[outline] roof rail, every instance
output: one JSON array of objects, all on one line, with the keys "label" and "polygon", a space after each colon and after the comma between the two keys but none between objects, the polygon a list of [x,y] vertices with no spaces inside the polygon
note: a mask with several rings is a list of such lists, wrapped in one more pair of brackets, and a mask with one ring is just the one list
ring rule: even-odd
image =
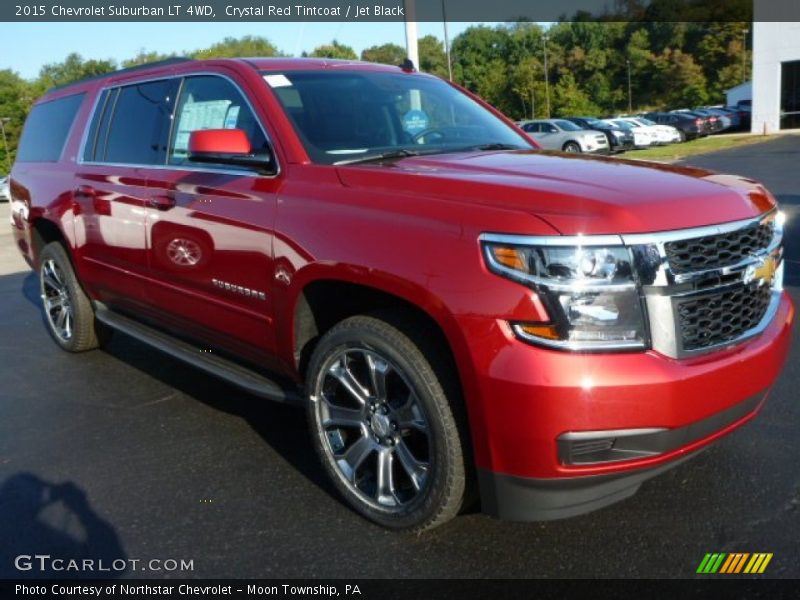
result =
[{"label": "roof rail", "polygon": [[78,80],[49,88],[46,93],[48,93],[91,81],[133,72],[149,68],[165,66],[172,64],[178,64],[195,60],[187,57],[171,57],[162,60],[133,66],[88,77]]}]

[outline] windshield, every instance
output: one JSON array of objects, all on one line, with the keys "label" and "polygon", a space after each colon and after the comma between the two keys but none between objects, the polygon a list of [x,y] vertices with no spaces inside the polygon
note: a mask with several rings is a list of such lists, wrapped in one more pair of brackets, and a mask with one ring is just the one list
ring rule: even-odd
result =
[{"label": "windshield", "polygon": [[645,118],[639,118],[635,121],[643,125],[648,126],[652,126],[657,124],[653,121],[649,119]]},{"label": "windshield", "polygon": [[561,129],[565,131],[579,131],[583,129],[575,124],[569,121],[563,120],[556,120],[552,122]]},{"label": "windshield", "polygon": [[521,135],[483,107],[442,80],[399,72],[395,73],[362,71],[294,71],[283,73],[263,73],[264,79],[276,95],[296,129],[311,159],[318,163],[331,164],[365,161],[376,158],[439,153],[477,148],[534,148]]}]

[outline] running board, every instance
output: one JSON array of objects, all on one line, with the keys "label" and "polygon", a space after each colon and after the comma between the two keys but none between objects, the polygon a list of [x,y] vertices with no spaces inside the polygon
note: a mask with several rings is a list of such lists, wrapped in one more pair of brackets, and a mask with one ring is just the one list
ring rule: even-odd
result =
[{"label": "running board", "polygon": [[204,352],[198,347],[121,314],[96,301],[95,315],[97,320],[111,328],[128,335],[167,354],[228,382],[256,396],[279,402],[299,404],[303,401],[297,387],[290,382],[283,385],[259,373],[225,358]]}]

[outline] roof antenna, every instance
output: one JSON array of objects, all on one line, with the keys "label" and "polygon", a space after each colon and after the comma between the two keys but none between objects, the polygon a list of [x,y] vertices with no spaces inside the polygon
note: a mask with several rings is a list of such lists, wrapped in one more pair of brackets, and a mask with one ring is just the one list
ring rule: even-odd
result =
[{"label": "roof antenna", "polygon": [[416,71],[416,68],[413,61],[409,58],[406,58],[403,62],[399,67],[404,71],[408,72],[412,72]]}]

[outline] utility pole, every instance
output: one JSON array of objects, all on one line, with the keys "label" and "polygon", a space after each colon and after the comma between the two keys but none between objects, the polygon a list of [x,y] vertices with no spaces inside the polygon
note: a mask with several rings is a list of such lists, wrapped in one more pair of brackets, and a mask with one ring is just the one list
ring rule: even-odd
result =
[{"label": "utility pole", "polygon": [[746,67],[747,45],[746,40],[748,32],[749,34],[749,29],[744,29],[742,33],[743,37],[742,63],[742,82],[744,83],[747,79],[746,73],[747,73]]},{"label": "utility pole", "polygon": [[442,13],[443,17],[444,37],[446,57],[447,61],[448,75],[449,80],[453,82],[452,65],[447,21],[446,10],[446,0],[442,0]]},{"label": "utility pole", "polygon": [[547,44],[548,36],[546,32],[543,36],[544,65],[544,77],[545,81],[546,101],[546,108],[547,118],[550,118],[551,114],[550,103],[549,86],[549,82],[547,60]]},{"label": "utility pole", "polygon": [[[417,34],[416,9],[415,11],[416,0],[405,0],[406,16],[405,27],[407,51],[407,58],[412,61],[415,69],[419,70],[418,34]],[[410,102],[412,110],[421,110],[421,96],[418,90],[412,90],[410,96]]]},{"label": "utility pole", "polygon": [[632,103],[631,80],[631,64],[628,58],[626,61],[627,66],[628,84],[628,114],[631,115],[633,111],[632,110]]},{"label": "utility pole", "polygon": [[10,122],[11,119],[8,117],[0,117],[0,131],[2,131],[2,136],[4,145],[6,162],[7,174],[9,176],[11,169],[10,155],[6,137],[5,126],[6,123]]}]

